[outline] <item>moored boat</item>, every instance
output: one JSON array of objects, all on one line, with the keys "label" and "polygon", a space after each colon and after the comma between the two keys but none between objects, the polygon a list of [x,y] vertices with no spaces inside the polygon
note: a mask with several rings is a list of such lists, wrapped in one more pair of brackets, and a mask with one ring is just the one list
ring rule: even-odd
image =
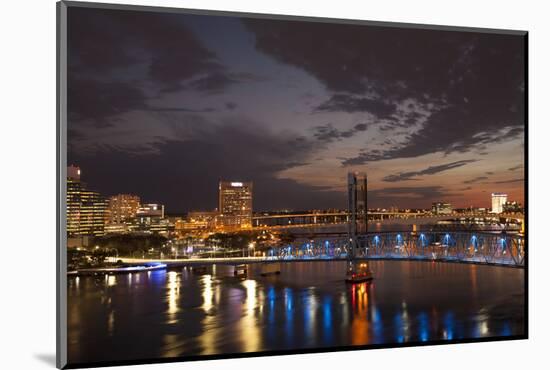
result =
[{"label": "moored boat", "polygon": [[68,272],[67,275],[87,275],[110,274],[118,274],[125,273],[142,272],[158,270],[166,269],[167,265],[163,263],[157,263],[153,262],[139,265],[127,265],[110,267],[92,268],[82,269]]}]

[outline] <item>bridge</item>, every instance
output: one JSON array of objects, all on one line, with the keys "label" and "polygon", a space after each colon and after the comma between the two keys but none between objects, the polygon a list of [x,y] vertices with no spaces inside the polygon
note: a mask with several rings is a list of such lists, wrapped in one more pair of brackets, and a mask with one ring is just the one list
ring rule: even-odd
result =
[{"label": "bridge", "polygon": [[[288,227],[307,226],[329,224],[344,224],[350,222],[350,212],[342,211],[327,212],[315,211],[310,212],[289,213],[275,214],[260,214],[252,217],[252,223],[253,227]],[[403,219],[401,220],[411,219],[434,218],[432,214],[424,212],[369,212],[368,217],[369,221],[379,221]],[[446,215],[448,216],[434,216],[438,219],[448,219],[454,216]]]},{"label": "bridge", "polygon": [[[524,234],[520,232],[501,232],[473,230],[440,230],[418,231],[415,225],[412,231],[395,231],[387,232],[369,231],[368,227],[369,221],[383,222],[385,217],[395,223],[418,225],[456,217],[455,215],[434,216],[425,212],[369,212],[367,206],[367,176],[351,172],[348,176],[348,211],[299,213],[290,214],[261,215],[253,217],[253,226],[265,228],[275,227],[318,226],[341,223],[347,225],[347,233],[321,231],[314,227],[312,232],[295,236],[294,241],[265,249],[262,257],[201,258],[153,260],[173,265],[203,266],[211,264],[228,264],[233,265],[257,263],[273,266],[273,263],[285,263],[311,261],[346,261],[349,267],[348,272],[355,278],[358,266],[363,267],[368,264],[356,262],[381,259],[450,262],[520,267],[524,267],[526,250]],[[128,263],[154,262],[152,260],[123,259]]]},{"label": "bridge", "polygon": [[[307,212],[264,215],[257,215],[252,218],[253,229],[272,230],[278,230],[302,228],[311,228],[338,225],[346,225],[350,223],[350,216],[349,212],[340,211],[336,212]],[[498,218],[503,224],[508,220],[523,221],[523,215],[507,215],[495,216],[497,215],[465,214],[435,215],[429,212],[368,212],[367,219],[371,225],[377,224],[378,225],[390,224],[403,225],[424,225],[457,218]]]},{"label": "bridge", "polygon": [[[524,266],[526,250],[524,236],[518,233],[464,232],[427,231],[423,232],[383,232],[377,233],[371,232],[358,237],[358,244],[355,259],[360,260],[377,260],[382,259],[424,261],[451,262],[520,267]],[[215,264],[227,264],[231,265],[273,262],[288,263],[292,262],[344,260],[348,260],[349,240],[346,234],[339,233],[331,234],[320,234],[312,239],[301,238],[293,242],[266,250],[265,256],[259,257],[200,258],[182,259],[172,259],[152,260],[129,258],[121,259],[126,263],[161,262],[171,265],[192,266],[199,266]]]}]

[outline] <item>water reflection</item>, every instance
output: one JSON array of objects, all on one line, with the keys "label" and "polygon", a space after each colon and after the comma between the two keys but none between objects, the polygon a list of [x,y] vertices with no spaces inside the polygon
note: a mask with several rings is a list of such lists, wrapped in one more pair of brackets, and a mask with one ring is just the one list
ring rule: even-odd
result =
[{"label": "water reflection", "polygon": [[178,274],[174,271],[168,272],[168,314],[169,322],[172,322],[173,319],[174,321],[175,315],[179,311],[178,305],[179,286],[178,281]]},{"label": "water reflection", "polygon": [[372,283],[347,285],[342,281],[346,264],[338,262],[318,262],[283,265],[281,276],[262,278],[257,266],[251,266],[249,277],[244,280],[234,277],[230,266],[218,266],[207,274],[195,275],[187,269],[95,277],[69,278],[69,355],[72,362],[153,357],[167,357],[202,354],[231,353],[333,346],[414,342],[523,334],[523,270],[490,267],[416,262],[377,261],[370,263],[376,277]]},{"label": "water reflection", "polygon": [[352,340],[352,344],[360,344],[369,343],[369,321],[367,315],[368,300],[367,285],[369,283],[364,283],[360,284],[354,284],[351,288],[351,298],[353,310],[353,319],[351,324]]},{"label": "water reflection", "polygon": [[256,296],[257,292],[256,293],[257,284],[255,280],[245,280],[243,283],[246,289],[246,302],[244,316],[240,321],[241,323],[241,339],[243,343],[242,352],[253,352],[259,350],[260,338],[260,334],[258,325],[256,321],[255,312],[258,305],[258,301]]},{"label": "water reflection", "polygon": [[213,354],[217,352],[216,341],[216,337],[218,330],[215,325],[215,317],[211,311],[213,307],[213,280],[212,275],[204,275],[202,278],[202,295],[203,303],[201,308],[204,312],[204,318],[202,321],[202,326],[206,329],[204,333],[200,338],[200,341],[202,349],[201,354]]},{"label": "water reflection", "polygon": [[[107,286],[111,287],[115,285],[116,285],[116,276],[114,275],[108,275],[107,278]],[[78,280],[78,277],[77,278]]]}]

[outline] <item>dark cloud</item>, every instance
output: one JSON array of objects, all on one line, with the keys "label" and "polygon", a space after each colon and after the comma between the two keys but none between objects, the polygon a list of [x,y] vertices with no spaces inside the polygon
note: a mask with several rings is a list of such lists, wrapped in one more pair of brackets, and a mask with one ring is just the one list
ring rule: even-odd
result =
[{"label": "dark cloud", "polygon": [[239,106],[236,103],[232,102],[227,102],[226,101],[225,106],[228,110],[234,110]]},{"label": "dark cloud", "polygon": [[[517,36],[341,25],[312,22],[247,20],[245,30],[233,18],[131,11],[101,10],[73,7],[69,11],[68,89],[69,111],[69,161],[82,167],[85,181],[106,195],[121,192],[139,193],[145,201],[165,202],[169,212],[216,207],[217,184],[220,179],[251,180],[255,183],[255,209],[345,207],[345,194],[315,184],[309,185],[280,177],[286,169],[304,179],[300,168],[320,158],[329,163],[328,143],[365,137],[365,148],[358,153],[342,148],[343,164],[357,164],[391,158],[410,158],[431,153],[469,152],[465,159],[489,152],[491,144],[521,137],[523,133],[523,39]],[[426,206],[427,202],[455,196],[439,186],[396,188],[371,191],[369,202],[374,205]],[[411,161],[411,165],[424,170],[388,175],[388,169],[380,172],[389,181],[412,180],[465,165],[462,161],[436,166]],[[279,127],[272,123],[285,115],[274,114],[273,109],[288,109],[287,113],[313,111],[313,117],[330,117],[330,123],[306,131],[310,125],[297,117],[295,134],[290,128],[294,122],[285,122]],[[386,135],[384,146],[371,149],[366,145],[379,140],[366,134],[371,125]],[[287,65],[268,63],[249,48],[255,41],[257,50]],[[295,66],[318,80],[321,84],[304,85],[304,76],[295,73]],[[239,72],[241,63],[230,51],[247,60],[247,72]],[[344,126],[339,122],[350,122],[348,113],[360,117],[358,123]],[[249,84],[262,81],[267,81],[264,91]],[[467,177],[456,181],[460,187],[463,180],[478,175],[470,173]],[[244,100],[256,92],[259,104],[254,99]],[[229,42],[219,43],[221,33]],[[287,86],[296,86],[301,90],[290,91]],[[274,131],[284,126],[289,132]],[[298,106],[288,104],[290,96]]]},{"label": "dark cloud", "polygon": [[228,71],[215,54],[204,46],[182,20],[182,15],[169,13],[68,7],[68,87],[69,91],[68,108],[72,118],[78,120],[91,120],[99,127],[110,126],[109,119],[117,115],[134,110],[148,108],[150,98],[157,98],[159,94],[187,89],[194,89],[206,93],[219,93],[229,86],[244,81],[249,81],[256,77],[248,73],[235,73]]},{"label": "dark cloud", "polygon": [[402,204],[405,202],[410,207],[426,207],[427,204],[437,201],[441,201],[447,198],[458,195],[445,190],[442,186],[423,186],[421,187],[405,187],[387,188],[368,191],[369,203],[371,207],[386,207],[393,204]]},{"label": "dark cloud", "polygon": [[[405,144],[398,144],[383,151],[365,150],[361,151],[357,156],[343,160],[342,165],[354,165],[363,164],[373,161],[386,160],[398,158],[412,158],[433,153],[440,152],[447,154],[455,152],[460,153],[467,153],[483,145],[498,143],[522,136],[524,132],[523,126],[508,126],[503,128],[502,132],[476,134],[483,126],[480,122],[478,126],[473,126],[462,120],[456,125],[448,125],[453,119],[460,116],[453,116],[448,109],[444,114],[436,113],[430,119],[429,124],[419,131],[409,135]],[[487,155],[487,152],[479,152],[478,155]]]},{"label": "dark cloud", "polygon": [[522,169],[524,167],[523,164],[519,164],[519,165],[514,166],[510,168],[507,169],[510,171],[515,171],[519,169]]},{"label": "dark cloud", "polygon": [[133,110],[146,108],[146,97],[142,90],[125,83],[117,82],[102,82],[91,79],[71,78],[68,84],[68,105],[69,119],[74,120],[92,120],[99,127],[104,127],[112,125],[107,121],[103,118],[113,116]]},{"label": "dark cloud", "polygon": [[[439,109],[433,109],[422,128],[409,135],[408,140],[403,144],[375,153],[366,148],[356,156],[343,161],[345,165],[363,164],[367,162],[397,158],[411,158],[436,152],[464,152],[475,149],[478,145],[503,141],[523,135],[524,97],[524,39],[523,35],[428,30],[391,27],[348,25],[311,22],[254,20],[245,20],[246,26],[256,34],[256,48],[280,61],[300,68],[314,76],[338,96],[363,96],[362,100],[341,99],[349,104],[336,104],[330,100],[323,106],[328,110],[336,109],[357,111],[359,106],[373,104],[370,97],[379,97],[376,102],[391,105],[412,97],[424,104],[432,104]],[[406,121],[410,126],[419,120],[409,116]],[[374,112],[381,107],[365,107]]]},{"label": "dark cloud", "polygon": [[463,160],[435,166],[431,166],[422,170],[418,171],[403,172],[398,174],[389,175],[383,178],[383,181],[388,182],[395,182],[411,180],[416,177],[427,175],[432,175],[446,171],[456,168],[461,167],[469,163],[475,162],[478,160],[469,159],[471,160]]},{"label": "dark cloud", "polygon": [[360,132],[366,131],[367,125],[362,123],[354,125],[352,129],[346,130],[339,130],[329,123],[325,125],[321,125],[313,127],[314,136],[316,140],[328,143],[340,140],[344,138],[349,138]]},{"label": "dark cloud", "polygon": [[217,73],[212,73],[198,79],[190,82],[188,85],[192,88],[199,91],[209,93],[214,93],[222,91],[229,86],[238,82],[238,81],[224,73],[215,72]]},{"label": "dark cloud", "polygon": [[205,48],[181,20],[181,15],[167,13],[70,7],[68,10],[69,30],[68,34],[69,70],[83,73],[95,71],[110,74],[115,70],[126,70],[133,65],[143,64],[150,78],[168,88],[199,74],[224,70],[214,53]]},{"label": "dark cloud", "polygon": [[367,124],[363,123],[359,123],[354,126],[354,129],[357,131],[366,131],[367,127]]},{"label": "dark cloud", "polygon": [[522,178],[515,178],[517,179],[513,179],[497,181],[493,182],[493,184],[504,184],[520,182],[524,182],[524,179]]},{"label": "dark cloud", "polygon": [[218,111],[214,108],[208,108],[196,109],[181,107],[153,107],[149,106],[143,109],[152,112],[173,112],[194,113],[210,113]]},{"label": "dark cloud", "polygon": [[345,112],[349,113],[362,112],[368,112],[379,118],[386,118],[395,112],[395,105],[391,103],[387,103],[379,99],[371,98],[363,98],[345,94],[335,94],[328,100],[324,102],[314,109],[318,112]]},{"label": "dark cloud", "polygon": [[480,176],[467,180],[463,181],[464,184],[471,184],[479,182],[485,180],[489,179],[488,178],[487,176]]},{"label": "dark cloud", "polygon": [[[107,195],[125,192],[140,194],[145,201],[166,203],[168,212],[181,212],[194,209],[213,208],[217,206],[218,182],[222,179],[254,182],[255,199],[254,210],[290,208],[299,209],[310,209],[319,204],[335,207],[345,207],[345,193],[328,190],[320,186],[303,185],[289,179],[279,178],[278,172],[304,164],[314,152],[314,145],[305,139],[288,134],[277,134],[259,127],[258,123],[240,117],[228,118],[216,123],[200,116],[171,113],[178,117],[168,123],[173,132],[170,140],[164,139],[154,144],[155,152],[130,151],[126,148],[106,146],[89,153],[69,152],[69,161],[82,167],[84,179],[93,188]],[[154,179],[153,183],[142,179]]]}]

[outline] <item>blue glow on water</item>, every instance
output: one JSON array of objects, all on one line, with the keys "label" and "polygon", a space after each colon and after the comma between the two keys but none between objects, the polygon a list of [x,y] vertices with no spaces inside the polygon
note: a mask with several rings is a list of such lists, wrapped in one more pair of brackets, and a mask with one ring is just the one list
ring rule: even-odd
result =
[{"label": "blue glow on water", "polygon": [[273,310],[275,302],[276,295],[275,290],[273,286],[270,286],[268,290],[267,296],[268,298],[270,309]]},{"label": "blue glow on water", "polygon": [[331,329],[332,327],[332,316],[331,301],[331,297],[329,296],[325,296],[323,300],[323,321],[325,329]]},{"label": "blue glow on water", "polygon": [[311,298],[312,299],[311,293],[305,292],[303,293],[302,297],[304,320],[304,329],[307,333],[311,327],[312,321],[313,323],[313,318],[314,312],[312,312],[312,306],[313,306]]},{"label": "blue glow on water", "polygon": [[287,313],[292,313],[293,305],[293,301],[292,290],[289,288],[285,288],[284,292],[285,296],[286,308]]},{"label": "blue glow on water", "polygon": [[166,278],[167,274],[166,270],[153,270],[155,271],[151,271],[150,278],[154,285],[159,286],[164,286],[166,283]]},{"label": "blue glow on water", "polygon": [[402,316],[401,312],[399,312],[395,314],[394,319],[394,330],[396,338],[397,343],[403,343],[404,341],[404,335],[403,331],[404,329],[404,325]]},{"label": "blue glow on water", "polygon": [[454,316],[451,312],[447,312],[445,315],[444,320],[444,328],[445,326],[444,333],[444,339],[451,340],[454,338],[454,327],[455,325]]},{"label": "blue glow on water", "polygon": [[429,340],[429,319],[427,314],[423,312],[418,315],[419,336],[421,341],[425,341]]},{"label": "blue glow on water", "polygon": [[384,338],[384,330],[383,323],[380,312],[377,308],[373,306],[371,313],[371,320],[373,324],[373,328],[374,340],[378,343],[383,342]]},{"label": "blue glow on water", "polygon": [[293,308],[294,304],[293,303],[293,299],[292,290],[289,288],[285,288],[284,291],[285,306],[286,316],[287,322],[292,322],[293,316]]},{"label": "blue glow on water", "polygon": [[512,335],[512,331],[510,326],[508,322],[504,323],[501,332],[501,336],[510,336]]},{"label": "blue glow on water", "polygon": [[293,299],[293,293],[291,288],[285,288],[284,291],[285,308],[286,326],[286,330],[287,340],[292,341],[294,336],[293,331],[294,326],[293,325],[293,313],[294,315],[293,306],[294,308]]},{"label": "blue glow on water", "polygon": [[322,303],[323,319],[323,339],[326,344],[330,344],[333,339],[333,329],[332,324],[333,326],[332,313],[332,300],[330,296],[325,296]]}]

